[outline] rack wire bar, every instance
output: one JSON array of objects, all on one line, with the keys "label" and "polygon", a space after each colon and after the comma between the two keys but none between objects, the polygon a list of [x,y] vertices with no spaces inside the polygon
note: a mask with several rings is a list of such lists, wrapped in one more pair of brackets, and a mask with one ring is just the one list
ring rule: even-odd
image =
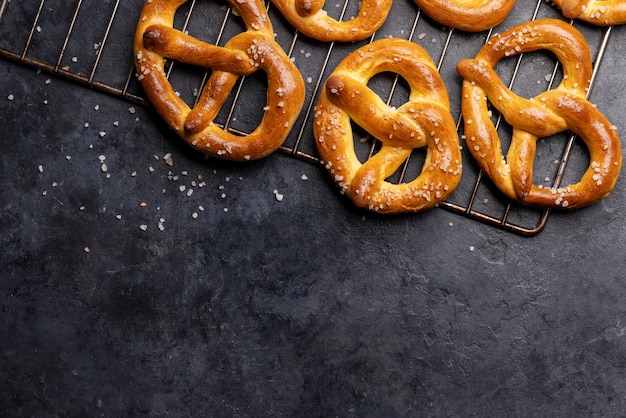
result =
[{"label": "rack wire bar", "polygon": [[[82,11],[91,4],[82,0],[20,0],[22,9],[28,9],[23,3],[32,2],[32,22],[18,22],[22,26],[9,29],[26,36],[23,44],[12,44],[2,38],[3,26],[17,0],[0,0],[0,57],[55,75],[68,80],[141,105],[150,106],[136,80],[132,48],[132,39],[116,43],[110,39],[122,27],[127,34],[133,33],[144,0],[103,0],[102,4],[111,8],[103,17],[105,29],[98,39],[94,62],[89,70],[82,72],[63,64],[71,41],[82,36],[79,23],[88,15]],[[279,148],[280,153],[320,166],[320,160],[312,144],[311,126],[317,97],[332,66],[350,52],[362,44],[374,41],[378,37],[398,36],[398,33],[385,33],[382,28],[368,39],[348,48],[341,44],[315,42],[300,34],[278,18],[273,23],[289,56],[297,62],[298,45],[312,46],[318,58],[319,69],[307,79],[307,98],[298,122],[285,144]],[[494,195],[503,209],[496,214],[478,208],[479,192],[491,182],[480,169],[473,171],[464,169],[464,177],[469,176],[471,180],[465,188],[466,195],[457,191],[439,207],[501,229],[525,236],[534,236],[546,226],[551,210],[526,207],[499,194]],[[415,17],[407,24],[407,32],[400,35],[406,39],[425,44],[425,36],[433,36],[431,45],[423,45],[435,59],[440,72],[447,57],[455,58],[454,49],[458,43],[470,39],[484,43],[492,37],[493,30],[478,34],[464,34],[449,28],[438,27],[414,6]],[[58,46],[58,53],[54,59],[41,59],[31,52],[33,44],[46,36],[41,34],[40,21],[45,18],[44,13],[52,9],[50,4],[59,9],[71,7],[63,38]],[[236,113],[245,103],[244,85],[249,82],[242,76],[227,109],[223,110],[223,118],[217,123],[232,133],[246,135],[246,130],[235,126]],[[227,30],[238,19],[230,9],[222,6],[223,15],[217,16],[214,11],[211,36],[214,43],[219,44],[228,37]],[[104,53],[113,48],[122,49],[123,62],[118,63],[124,81],[118,84],[100,76],[100,70],[111,58]],[[576,135],[568,135],[551,187],[558,187],[562,180],[576,140]],[[595,54],[593,73],[588,95],[592,89],[602,61],[605,57],[612,27],[597,29],[602,32],[599,46]],[[193,15],[197,14],[202,2],[190,0],[178,29],[187,31]],[[329,13],[341,21],[352,12],[358,3],[354,0],[342,0],[342,4]],[[554,7],[541,0],[536,0],[536,4],[524,3],[522,7],[533,8],[528,20],[538,19],[541,7],[553,12]],[[401,88],[398,75],[381,97],[386,94],[388,105]],[[516,80],[524,59],[524,54],[520,54],[515,62],[509,84],[510,89]],[[403,165],[397,181],[403,182],[411,165],[422,164],[412,157]],[[559,65],[556,61],[547,88],[548,90],[558,77]],[[210,73],[206,68],[199,80],[197,91],[201,91]],[[528,214],[523,221],[512,220],[511,215],[520,211]],[[177,63],[169,62],[166,71],[169,76],[177,72]],[[452,109],[457,112],[457,131],[462,130],[462,116],[459,109]],[[377,141],[371,141],[368,156],[372,156],[376,151]],[[122,6],[136,10],[136,14],[121,12]],[[268,13],[276,13],[270,2],[266,1]],[[496,128],[501,124],[501,117],[497,117]]]}]

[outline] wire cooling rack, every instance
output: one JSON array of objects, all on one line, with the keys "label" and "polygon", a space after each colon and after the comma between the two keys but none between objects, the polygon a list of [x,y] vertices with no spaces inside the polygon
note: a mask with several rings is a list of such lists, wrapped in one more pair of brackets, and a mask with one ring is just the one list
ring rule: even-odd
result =
[{"label": "wire cooling rack", "polygon": [[[140,104],[149,105],[134,74],[132,41],[144,0],[0,0],[0,56]],[[558,9],[543,0],[532,1],[520,0],[507,20],[493,30],[474,34],[443,27],[426,17],[411,0],[396,0],[385,24],[370,39],[353,43],[320,43],[296,32],[268,1],[267,7],[278,41],[301,71],[307,87],[305,104],[296,125],[280,150],[283,154],[320,165],[312,134],[313,110],[326,77],[349,52],[373,40],[388,37],[404,38],[416,42],[425,48],[437,64],[450,96],[453,116],[462,137],[460,106],[461,81],[454,67],[459,60],[473,57],[481,46],[497,31],[527,21],[545,17],[562,18]],[[464,150],[464,171],[461,183],[455,191],[440,207],[504,230],[527,236],[538,234],[547,223],[551,210],[527,207],[502,196]],[[244,27],[224,1],[206,1],[190,0],[179,9],[175,22],[176,27],[208,42],[221,45]],[[537,94],[558,83],[561,75],[558,61],[546,54],[524,54],[498,66],[502,78],[512,90],[527,97]],[[576,176],[581,169],[570,161],[571,154],[584,153],[575,137],[566,135],[558,141],[542,140],[538,146],[538,153],[545,164],[543,169],[536,168],[536,181],[555,188],[573,171]],[[263,111],[250,109],[254,95],[262,94],[264,80],[252,76],[241,80],[228,109],[222,109],[217,121],[232,132],[241,133],[251,132]],[[168,74],[179,95],[193,105],[207,75],[206,70],[193,69],[177,63],[170,63]],[[580,29],[588,40],[594,60],[592,87],[611,35],[611,29],[579,25]],[[407,96],[406,84],[396,77],[379,76],[371,81],[371,87],[391,105],[402,103]],[[328,14],[340,20],[352,17],[360,7],[358,0],[336,0],[325,5]],[[401,182],[420,170],[424,157],[417,151],[393,179]],[[364,132],[359,143],[363,143],[365,158],[373,152],[375,144]],[[503,137],[510,137],[510,127],[496,115],[498,129]]]}]

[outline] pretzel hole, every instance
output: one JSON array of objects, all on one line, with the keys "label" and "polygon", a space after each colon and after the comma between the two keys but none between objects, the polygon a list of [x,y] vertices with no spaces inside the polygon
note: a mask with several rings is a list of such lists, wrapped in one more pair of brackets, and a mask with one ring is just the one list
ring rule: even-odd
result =
[{"label": "pretzel hole", "polygon": [[169,73],[168,80],[176,93],[190,108],[194,107],[200,93],[201,93],[203,80],[207,71],[206,69],[180,62],[168,60],[165,66],[165,73]]},{"label": "pretzel hole", "polygon": [[502,60],[497,64],[495,68],[504,83],[510,85],[512,92],[521,97],[529,99],[547,90],[556,88],[560,83],[563,77],[562,68],[554,54],[548,50],[540,50],[523,53],[523,55],[519,55],[514,59],[508,59]]},{"label": "pretzel hole", "polygon": [[366,161],[380,149],[381,143],[370,135],[368,132],[353,121],[351,121],[352,131],[354,146],[354,150],[358,160],[362,164]]},{"label": "pretzel hole", "polygon": [[[409,158],[393,173],[384,180],[395,184],[408,183],[415,179],[421,174],[426,158],[426,148],[413,149]],[[362,128],[352,121],[352,128],[354,144],[354,150],[358,160],[362,164],[379,152],[383,144],[374,138]]]},{"label": "pretzel hole", "polygon": [[[224,44],[229,38],[227,34],[220,37],[220,28],[228,10],[228,6],[226,2],[222,1],[212,2],[203,1],[199,2],[188,1],[177,9],[174,19],[173,27],[177,29],[185,32],[197,39],[214,45],[220,39],[224,39]],[[245,25],[241,24],[233,34],[245,31]],[[235,19],[228,19],[228,24],[231,21],[241,21],[240,17]]]},{"label": "pretzel hole", "polygon": [[561,165],[566,164],[564,173],[560,185],[565,185],[579,182],[590,164],[590,154],[585,144],[580,138],[576,138],[568,155],[564,155],[567,144],[572,134],[569,132],[563,132],[552,136],[544,138],[540,138],[537,142],[535,156],[533,164],[533,183],[536,185],[542,185],[545,187],[552,187],[554,183],[558,171]]},{"label": "pretzel hole", "polygon": [[391,183],[400,184],[409,183],[417,178],[421,174],[425,161],[427,152],[425,148],[417,148],[419,149],[414,149],[409,157],[399,168],[399,169],[385,180]]},{"label": "pretzel hole", "polygon": [[399,74],[391,72],[382,72],[375,75],[368,80],[367,86],[381,98],[385,102],[391,107],[397,108],[408,102],[411,90],[407,81]]},{"label": "pretzel hole", "polygon": [[220,110],[216,119],[218,123],[226,124],[231,128],[244,134],[248,134],[254,131],[260,124],[265,113],[266,100],[268,88],[268,79],[267,74],[263,71],[259,70],[248,76],[240,78],[238,82],[231,92],[226,102]]}]

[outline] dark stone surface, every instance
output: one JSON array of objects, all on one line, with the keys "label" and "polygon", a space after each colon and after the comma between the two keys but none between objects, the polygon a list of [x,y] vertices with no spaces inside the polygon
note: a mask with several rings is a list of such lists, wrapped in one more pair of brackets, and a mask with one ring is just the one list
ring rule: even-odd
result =
[{"label": "dark stone surface", "polygon": [[[0,278],[0,408],[5,416],[418,416],[501,416],[599,417],[622,416],[626,410],[626,279],[623,266],[626,237],[623,178],[609,199],[574,212],[552,214],[545,230],[531,239],[518,236],[438,208],[419,215],[385,217],[361,214],[340,198],[321,167],[280,154],[246,165],[202,160],[169,134],[150,109],[139,107],[131,114],[127,102],[0,59]],[[625,30],[617,27],[608,52],[617,59],[604,61],[592,98],[622,132],[626,132],[623,66]],[[172,152],[173,168],[161,159]],[[98,157],[105,156],[106,173]],[[279,202],[273,190],[285,196]]]}]

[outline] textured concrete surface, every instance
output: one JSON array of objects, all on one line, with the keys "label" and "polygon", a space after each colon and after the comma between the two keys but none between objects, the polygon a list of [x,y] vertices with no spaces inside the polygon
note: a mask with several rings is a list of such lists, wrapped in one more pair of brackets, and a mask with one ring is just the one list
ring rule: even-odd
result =
[{"label": "textured concrete surface", "polygon": [[[626,276],[624,269],[626,198],[623,178],[609,199],[575,212],[553,212],[544,231],[534,237],[521,237],[438,208],[419,215],[385,217],[361,214],[339,196],[322,168],[280,153],[246,165],[203,160],[170,134],[151,110],[121,100],[0,59],[0,325],[0,407],[7,416],[417,416],[505,416],[596,417],[621,416],[626,409]],[[618,59],[604,61],[592,98],[621,131],[626,133],[623,64],[625,31],[617,27],[608,52]],[[170,152],[174,166],[162,160]]]}]

